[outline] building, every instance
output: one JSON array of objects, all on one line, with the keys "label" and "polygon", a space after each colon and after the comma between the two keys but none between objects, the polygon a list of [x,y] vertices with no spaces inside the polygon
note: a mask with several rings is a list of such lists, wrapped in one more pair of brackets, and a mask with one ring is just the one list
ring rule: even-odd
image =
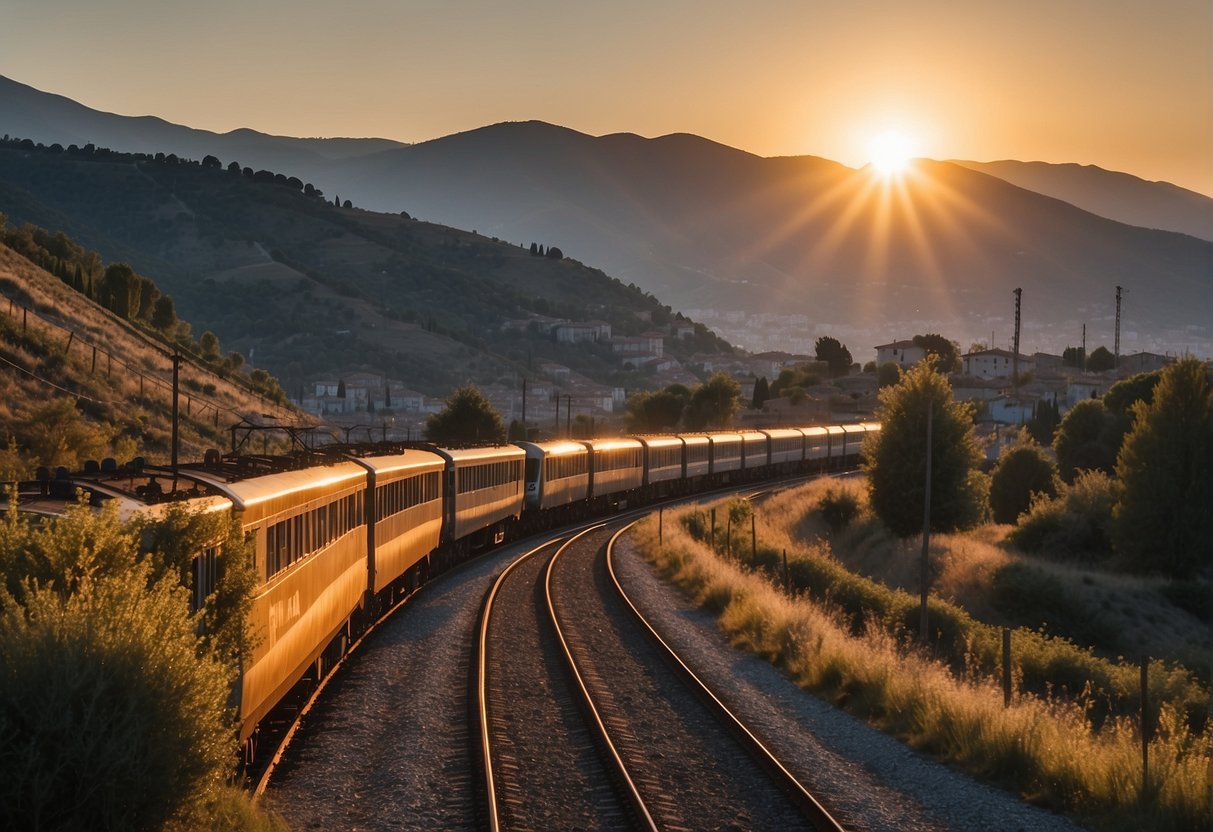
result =
[{"label": "building", "polygon": [[900,340],[886,344],[876,346],[878,366],[891,362],[905,368],[913,365],[926,358],[926,350],[911,340]]},{"label": "building", "polygon": [[566,321],[555,325],[552,330],[556,340],[562,343],[594,342],[611,340],[612,329],[609,323],[601,321],[572,322]]},{"label": "building", "polygon": [[[962,357],[963,373],[968,376],[987,379],[998,378],[1010,378],[1015,368],[1015,354],[1010,351],[996,348],[971,352]],[[1035,363],[1031,357],[1019,354],[1017,371],[1021,375],[1035,371]]]}]

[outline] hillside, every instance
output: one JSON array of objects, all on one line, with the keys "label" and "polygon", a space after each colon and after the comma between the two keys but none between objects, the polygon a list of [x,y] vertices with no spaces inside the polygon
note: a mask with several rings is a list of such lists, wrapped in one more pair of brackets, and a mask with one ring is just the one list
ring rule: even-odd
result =
[{"label": "hillside", "polygon": [[[106,310],[0,242],[0,375],[5,393],[0,409],[0,480],[30,476],[36,463],[76,467],[86,459],[113,456],[123,462],[140,454],[152,462],[167,463],[171,455],[172,364],[163,343]],[[299,415],[254,391],[244,376],[240,382],[186,360],[180,370],[180,459],[199,459],[207,448],[230,448],[230,426],[246,418],[262,421],[265,413],[284,425],[298,422]]]},{"label": "hillside", "polygon": [[[646,375],[622,371],[606,344],[564,345],[533,329],[505,333],[502,322],[542,316],[609,322],[615,335],[635,335],[670,322],[671,312],[653,297],[572,260],[532,256],[530,250],[466,231],[353,208],[339,208],[298,181],[272,175],[105,152],[52,152],[27,142],[0,147],[0,208],[12,220],[61,229],[110,258],[121,258],[157,279],[185,316],[279,376],[288,390],[320,374],[373,368],[431,395],[469,381],[484,383],[523,376],[544,360],[556,360],[602,383],[630,387],[645,386]],[[695,338],[671,341],[671,351],[679,356],[728,348],[700,326]]]},{"label": "hillside", "polygon": [[1004,160],[991,162],[956,161],[959,165],[998,177],[1015,185],[1068,202],[1091,213],[1136,226],[1179,232],[1207,240],[1213,240],[1213,198],[1164,182],[1148,182],[1128,174],[1105,170],[1093,165],[1057,164]]}]

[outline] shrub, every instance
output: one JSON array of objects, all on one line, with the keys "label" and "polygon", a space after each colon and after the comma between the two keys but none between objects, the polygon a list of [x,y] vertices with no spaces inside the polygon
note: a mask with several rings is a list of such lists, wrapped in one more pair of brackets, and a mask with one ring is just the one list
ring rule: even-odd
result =
[{"label": "shrub", "polygon": [[836,533],[847,527],[859,515],[861,508],[859,500],[853,491],[847,488],[831,485],[822,496],[819,503],[821,515],[832,531]]},{"label": "shrub", "polygon": [[1116,498],[1116,485],[1103,471],[1080,471],[1072,484],[1061,483],[1056,498],[1038,493],[1026,515],[1020,518],[1019,526],[1008,535],[1008,541],[1022,550],[1059,558],[1089,562],[1106,560],[1111,554],[1109,533],[1113,508]]},{"label": "shrub", "polygon": [[994,521],[1000,523],[1015,523],[1018,517],[1029,509],[1035,493],[1055,497],[1056,491],[1053,481],[1056,473],[1056,468],[1035,443],[1030,441],[1003,448],[991,477],[990,496],[990,505]]}]

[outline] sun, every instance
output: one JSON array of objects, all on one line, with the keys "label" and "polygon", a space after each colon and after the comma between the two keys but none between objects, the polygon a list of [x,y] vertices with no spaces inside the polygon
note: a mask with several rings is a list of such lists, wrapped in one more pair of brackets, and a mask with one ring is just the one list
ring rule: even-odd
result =
[{"label": "sun", "polygon": [[890,177],[903,173],[909,166],[913,153],[912,143],[906,134],[896,129],[890,128],[872,138],[868,145],[870,161],[876,172],[885,177]]}]

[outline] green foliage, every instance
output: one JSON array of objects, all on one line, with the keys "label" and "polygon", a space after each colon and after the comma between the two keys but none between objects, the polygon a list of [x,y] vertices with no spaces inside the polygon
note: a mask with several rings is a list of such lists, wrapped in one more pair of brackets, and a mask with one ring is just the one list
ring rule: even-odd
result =
[{"label": "green foliage", "polygon": [[1104,346],[1099,346],[1088,355],[1086,361],[1086,370],[1093,372],[1102,372],[1114,369],[1116,365],[1116,356]]},{"label": "green foliage", "polygon": [[100,459],[108,455],[114,436],[113,428],[88,422],[70,399],[57,399],[35,408],[28,417],[11,424],[13,434],[27,456],[35,465],[62,466],[75,470],[87,459]]},{"label": "green foliage", "polygon": [[1106,650],[1121,650],[1121,635],[1117,627],[1096,609],[1090,608],[1074,597],[1057,578],[1023,561],[1014,561],[996,569],[991,582],[991,600],[995,608],[1009,620],[1036,627],[1046,624],[1055,635],[1061,635],[1080,644],[1099,644]]},{"label": "green foliage", "polygon": [[1067,482],[1072,482],[1081,470],[1097,470],[1109,474],[1113,473],[1118,446],[1118,431],[1116,421],[1099,400],[1089,399],[1079,402],[1065,414],[1055,433],[1053,444],[1058,460],[1059,475]]},{"label": "green foliage", "polygon": [[1033,417],[1026,426],[1032,438],[1041,445],[1052,445],[1057,427],[1060,422],[1060,411],[1056,401],[1042,398],[1037,403],[1034,409]]},{"label": "green foliage", "polygon": [[1140,373],[1114,383],[1103,397],[1103,404],[1111,413],[1132,415],[1133,405],[1139,401],[1149,404],[1153,401],[1155,389],[1163,376],[1162,370],[1145,373]]},{"label": "green foliage", "polygon": [[173,300],[167,295],[161,295],[154,304],[151,315],[150,322],[153,327],[166,335],[170,335],[176,327],[177,317]]},{"label": "green foliage", "polygon": [[899,366],[894,362],[886,362],[877,367],[877,376],[879,389],[895,385],[900,380],[901,370]]},{"label": "green foliage", "polygon": [[958,343],[938,334],[929,333],[924,335],[915,335],[912,340],[915,345],[923,349],[926,353],[927,362],[938,372],[947,373],[959,371],[961,367],[960,350]]},{"label": "green foliage", "polygon": [[1064,350],[1062,355],[1063,365],[1080,369],[1085,368],[1085,357],[1083,347],[1071,347],[1067,346]]},{"label": "green foliage", "polygon": [[1018,526],[1008,537],[1008,541],[1024,551],[1038,553],[1055,559],[1095,562],[1107,560],[1111,553],[1109,532],[1117,493],[1116,483],[1102,471],[1081,471],[1072,483],[1059,482],[1057,497],[1051,498],[1045,494],[1039,494],[1034,498],[1026,515],[1020,517]]},{"label": "green foliage", "polygon": [[429,417],[426,428],[426,436],[429,441],[441,444],[488,444],[504,442],[506,435],[505,427],[500,416],[479,390],[473,386],[466,386],[456,391],[449,400],[444,410]]},{"label": "green foliage", "polygon": [[1119,501],[1114,510],[1114,534],[1117,551],[1133,569],[1144,572],[1159,572],[1181,578],[1190,577],[1213,564],[1213,490],[1211,464],[1213,425],[1213,397],[1206,368],[1196,359],[1187,359],[1165,370],[1154,392],[1153,401],[1134,404],[1135,422],[1120,451],[1116,470],[1122,486]]},{"label": "green foliage", "polygon": [[625,405],[627,416],[627,429],[634,433],[655,433],[675,428],[678,424],[685,408],[690,399],[690,391],[681,385],[672,385],[660,391],[642,391],[630,396]]},{"label": "green foliage", "polygon": [[756,380],[751,403],[751,407],[756,410],[761,409],[766,400],[771,398],[770,386],[766,377],[762,376]]},{"label": "green foliage", "polygon": [[823,518],[832,531],[836,533],[847,527],[860,514],[861,506],[857,495],[850,489],[831,485],[826,489],[819,502],[819,509]]},{"label": "green foliage", "polygon": [[1000,523],[1015,523],[1018,517],[1028,510],[1035,494],[1044,494],[1052,498],[1056,493],[1054,481],[1056,467],[1033,440],[1003,448],[991,477],[990,494],[990,505],[994,521]]},{"label": "green foliage", "polygon": [[830,336],[821,336],[815,342],[815,355],[818,360],[828,363],[831,377],[839,377],[847,374],[853,361],[851,354],[847,348],[837,339]]},{"label": "green foliage", "polygon": [[982,455],[976,444],[970,404],[953,401],[948,379],[923,362],[907,371],[896,386],[882,389],[877,416],[883,430],[868,437],[862,449],[863,467],[868,475],[871,504],[877,516],[898,536],[905,537],[921,530],[924,512],[928,406],[932,412],[930,529],[937,531],[951,531],[976,525],[985,515],[987,483],[978,470]]},{"label": "green foliage", "polygon": [[741,406],[740,388],[737,382],[726,373],[714,373],[708,380],[693,391],[683,415],[684,426],[690,430],[700,430],[710,427],[723,427],[729,425],[733,417]]},{"label": "green foliage", "polygon": [[770,384],[769,392],[772,397],[777,396],[789,397],[788,391],[799,387],[803,393],[804,388],[819,384],[821,380],[812,365],[805,363],[782,369],[774,382]]}]

